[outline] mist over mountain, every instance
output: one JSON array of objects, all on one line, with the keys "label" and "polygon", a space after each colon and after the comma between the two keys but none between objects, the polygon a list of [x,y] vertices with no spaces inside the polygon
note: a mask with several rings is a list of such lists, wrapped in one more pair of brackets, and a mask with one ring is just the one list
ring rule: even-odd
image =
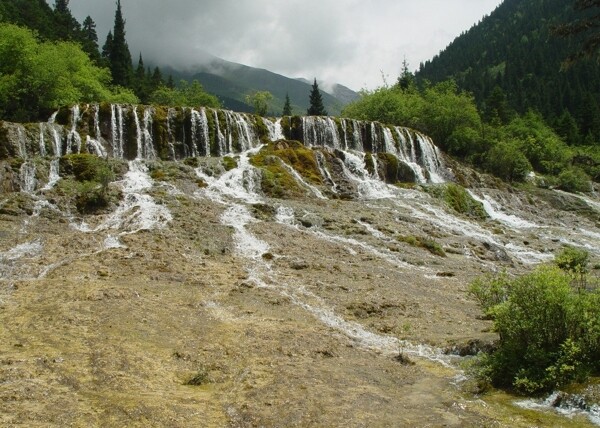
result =
[{"label": "mist over mountain", "polygon": [[[312,81],[305,79],[294,79],[263,69],[255,68],[225,60],[211,55],[208,60],[187,69],[178,69],[170,67],[162,67],[165,75],[171,74],[176,82],[181,79],[189,81],[198,80],[208,92],[216,95],[222,102],[225,108],[246,112],[253,112],[253,107],[245,103],[245,96],[256,91],[268,91],[274,96],[269,105],[271,115],[280,115],[285,101],[286,94],[289,94],[292,110],[296,114],[304,114],[309,105],[309,97]],[[356,92],[342,85],[336,84],[331,85],[319,82],[325,107],[329,114],[338,115],[344,106],[358,97]]]}]

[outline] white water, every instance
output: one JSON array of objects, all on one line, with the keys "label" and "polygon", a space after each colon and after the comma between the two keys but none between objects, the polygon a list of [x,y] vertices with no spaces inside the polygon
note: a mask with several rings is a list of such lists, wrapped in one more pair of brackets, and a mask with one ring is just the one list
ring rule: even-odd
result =
[{"label": "white water", "polygon": [[81,137],[77,130],[77,127],[81,119],[80,106],[77,104],[72,107],[72,111],[71,118],[72,126],[67,136],[67,143],[66,154],[76,153],[80,153],[81,149],[82,141]]},{"label": "white water", "polygon": [[123,139],[124,134],[123,127],[123,110],[121,105],[111,104],[111,123],[112,145],[112,150],[114,158],[122,159],[124,154],[123,143]]},{"label": "white water", "polygon": [[98,140],[94,139],[92,139],[88,134],[86,137],[86,147],[89,153],[94,154],[99,157],[107,157],[107,153],[103,146]]},{"label": "white water", "polygon": [[37,172],[36,165],[30,161],[26,161],[21,165],[19,174],[21,186],[21,191],[28,193],[33,193],[35,190],[37,185],[36,172]]},{"label": "white water", "polygon": [[269,131],[269,139],[272,141],[276,141],[281,140],[285,138],[281,124],[281,117],[274,122],[267,118],[263,118],[263,122],[267,127]]},{"label": "white water", "polygon": [[523,229],[538,228],[539,226],[521,218],[513,214],[508,214],[504,212],[501,205],[491,197],[483,193],[481,198],[471,190],[467,190],[471,197],[482,204],[486,212],[492,220],[496,220],[510,227],[518,229]]},{"label": "white water", "polygon": [[45,145],[44,130],[44,125],[43,123],[39,123],[39,130],[40,128],[39,137],[39,144],[40,156],[44,157],[47,156],[47,153]]},{"label": "white water", "polygon": [[53,188],[60,179],[59,170],[59,159],[53,159],[50,163],[50,167],[48,183],[44,186],[42,190],[49,190]]},{"label": "white water", "polygon": [[596,405],[588,405],[584,402],[583,397],[575,396],[560,392],[554,392],[545,399],[538,400],[534,399],[521,400],[514,403],[521,408],[543,411],[553,411],[569,418],[580,415],[586,416],[594,425],[600,426],[600,406]]},{"label": "white water", "polygon": [[29,268],[25,265],[25,271],[16,263],[22,259],[33,259],[38,257],[44,248],[40,241],[32,241],[30,242],[22,243],[4,252],[0,252],[0,279],[23,279],[25,275],[29,275]]},{"label": "white water", "polygon": [[153,186],[153,181],[148,174],[147,168],[141,160],[129,161],[129,169],[120,185],[124,194],[121,202],[115,211],[106,218],[100,225],[93,229],[87,228],[85,224],[80,227],[80,231],[94,232],[112,229],[120,231],[119,235],[135,233],[141,230],[159,229],[165,227],[172,219],[171,213],[165,206],[157,204],[150,195],[143,193]]},{"label": "white water", "polygon": [[204,195],[215,201],[224,203],[224,197],[242,201],[251,204],[261,202],[261,198],[256,191],[259,187],[259,171],[250,165],[249,160],[249,156],[259,151],[262,146],[260,146],[251,150],[241,153],[238,162],[238,167],[230,170],[218,178],[211,177],[206,174],[200,169],[196,169],[196,175],[208,184],[207,188],[200,191],[199,193]]},{"label": "white water", "polygon": [[371,177],[365,166],[364,154],[359,152],[360,156],[348,151],[344,152],[344,172],[349,179],[356,183],[359,194],[360,197],[364,199],[375,199],[390,198],[394,197],[394,193],[388,185],[382,181],[371,178]]},{"label": "white water", "polygon": [[152,127],[152,116],[153,110],[149,107],[144,110],[143,122],[140,123],[137,111],[137,107],[133,109],[137,140],[137,154],[136,159],[140,159],[151,160],[156,158],[151,131]]},{"label": "white water", "polygon": [[317,164],[321,175],[328,183],[331,187],[331,191],[336,194],[338,193],[337,187],[338,187],[326,166],[326,161],[322,152],[318,151],[315,152]]},{"label": "white water", "polygon": [[305,181],[303,177],[292,167],[286,163],[282,160],[280,160],[281,165],[293,176],[297,183],[298,183],[303,187],[307,189],[318,198],[325,200],[328,198],[323,195],[321,191],[314,186]]}]

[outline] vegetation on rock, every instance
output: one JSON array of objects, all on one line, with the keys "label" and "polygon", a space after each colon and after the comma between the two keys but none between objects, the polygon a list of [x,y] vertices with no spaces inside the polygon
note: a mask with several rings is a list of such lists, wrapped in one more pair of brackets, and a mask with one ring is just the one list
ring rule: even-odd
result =
[{"label": "vegetation on rock", "polygon": [[497,349],[481,358],[477,366],[477,373],[483,383],[488,382],[497,387],[508,388],[527,394],[549,391],[600,373],[600,289],[585,276],[587,255],[578,250],[567,249],[557,257],[557,266],[541,266],[531,273],[515,278],[509,278],[507,274],[489,275],[478,279],[471,284],[470,292],[480,304],[486,315],[494,320],[494,328],[499,334]]}]

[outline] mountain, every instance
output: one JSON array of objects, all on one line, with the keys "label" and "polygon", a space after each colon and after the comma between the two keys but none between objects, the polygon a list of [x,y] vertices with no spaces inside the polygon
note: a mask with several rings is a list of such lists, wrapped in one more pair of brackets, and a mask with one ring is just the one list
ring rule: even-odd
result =
[{"label": "mountain", "polygon": [[561,71],[561,64],[569,54],[578,49],[578,39],[568,40],[554,35],[551,30],[557,25],[575,20],[581,15],[572,10],[573,1],[555,0],[505,0],[500,6],[468,31],[460,35],[441,53],[421,66],[416,76],[421,81],[426,79],[435,83],[450,78],[455,79],[460,87],[473,93],[479,105],[485,113],[499,98],[505,96],[509,106],[520,114],[530,109],[539,110],[551,124],[557,125],[561,122],[575,120],[579,137],[573,139],[580,142],[587,137],[594,141],[600,141],[600,62],[593,60],[582,61],[565,71]]},{"label": "mountain", "polygon": [[[171,74],[176,81],[182,79],[190,81],[197,79],[207,91],[218,96],[223,103],[225,108],[245,112],[250,112],[254,109],[245,103],[244,99],[246,95],[256,91],[269,91],[274,97],[270,104],[270,113],[274,115],[280,115],[284,105],[286,93],[289,94],[290,100],[294,114],[305,114],[309,104],[309,97],[312,81],[289,78],[273,72],[227,61],[217,57],[213,57],[207,64],[198,65],[187,70],[179,70],[168,67],[161,67],[165,76]],[[358,97],[357,93],[342,85],[337,84],[332,87],[330,92],[326,91],[326,86],[320,87],[325,107],[329,114],[338,116],[344,106]]]}]

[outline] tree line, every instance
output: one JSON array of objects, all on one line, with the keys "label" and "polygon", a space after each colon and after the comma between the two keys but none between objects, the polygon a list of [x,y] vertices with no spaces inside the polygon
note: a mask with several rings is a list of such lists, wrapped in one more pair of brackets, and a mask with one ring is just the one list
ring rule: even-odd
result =
[{"label": "tree line", "polygon": [[88,15],[81,24],[74,18],[69,8],[69,0],[56,0],[53,10],[44,0],[0,0],[0,115],[3,119],[22,122],[37,120],[48,117],[49,112],[60,106],[82,102],[160,103],[170,105],[201,105],[220,108],[220,102],[216,97],[207,93],[197,81],[190,83],[182,81],[176,84],[171,77],[165,78],[158,66],[153,69],[145,68],[141,52],[135,69],[126,39],[125,22],[122,12],[120,0],[116,4],[114,27],[108,34],[102,49],[99,48],[95,21]]}]

